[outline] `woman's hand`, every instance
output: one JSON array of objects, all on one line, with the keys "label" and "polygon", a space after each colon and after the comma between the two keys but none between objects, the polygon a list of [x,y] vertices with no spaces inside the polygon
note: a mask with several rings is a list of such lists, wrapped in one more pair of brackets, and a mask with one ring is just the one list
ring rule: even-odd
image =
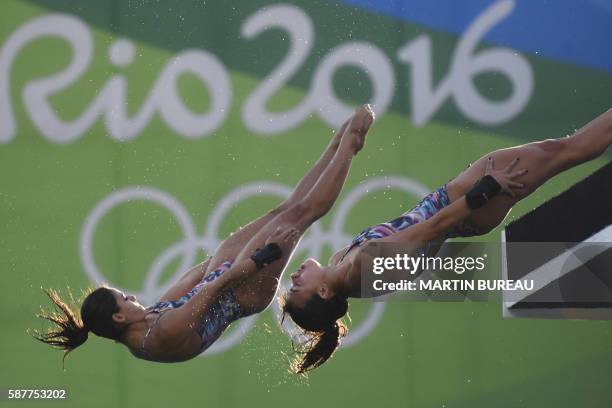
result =
[{"label": "woman's hand", "polygon": [[283,250],[290,247],[294,245],[300,237],[300,233],[298,229],[294,228],[284,228],[278,227],[268,238],[265,243],[266,245],[271,243],[275,243],[279,245]]},{"label": "woman's hand", "polygon": [[485,168],[485,176],[490,175],[500,184],[502,192],[508,194],[512,197],[516,197],[516,189],[524,188],[524,184],[514,181],[517,178],[527,173],[527,169],[524,169],[513,171],[514,167],[518,164],[519,160],[518,157],[514,159],[502,170],[493,170],[493,160],[491,156],[489,156]]}]

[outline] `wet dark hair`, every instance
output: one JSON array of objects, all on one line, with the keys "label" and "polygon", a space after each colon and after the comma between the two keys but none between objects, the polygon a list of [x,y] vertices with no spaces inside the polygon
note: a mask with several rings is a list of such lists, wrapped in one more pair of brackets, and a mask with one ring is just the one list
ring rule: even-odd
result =
[{"label": "wet dark hair", "polygon": [[291,364],[291,371],[300,374],[305,373],[320,366],[329,359],[340,344],[340,339],[347,334],[348,329],[341,319],[348,312],[348,303],[347,298],[340,295],[336,295],[329,299],[324,299],[316,293],[302,307],[298,307],[288,302],[285,295],[280,300],[283,313],[281,323],[287,313],[295,323],[303,329],[308,339],[297,351],[299,355]]},{"label": "wet dark hair", "polygon": [[85,297],[80,308],[80,314],[75,311],[72,306],[76,303],[72,294],[68,294],[70,302],[64,301],[55,289],[42,289],[53,303],[54,309],[47,311],[43,309],[36,316],[54,323],[55,327],[50,328],[45,332],[35,330],[30,333],[33,337],[42,342],[64,351],[63,361],[70,352],[84,343],[87,339],[90,331],[99,336],[115,340],[123,339],[124,329],[115,325],[112,319],[112,315],[120,310],[113,293],[107,286],[101,286],[94,290],[89,289],[84,292]]}]

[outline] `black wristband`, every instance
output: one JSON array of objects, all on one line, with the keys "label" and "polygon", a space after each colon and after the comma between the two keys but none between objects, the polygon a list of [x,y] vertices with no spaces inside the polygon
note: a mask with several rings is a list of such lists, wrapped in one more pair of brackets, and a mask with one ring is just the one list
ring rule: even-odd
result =
[{"label": "black wristband", "polygon": [[282,255],[282,251],[280,247],[277,243],[269,243],[264,247],[256,251],[250,258],[256,265],[258,269],[260,269],[274,261],[280,259]]},{"label": "black wristband", "polygon": [[477,209],[481,207],[489,200],[498,194],[501,190],[501,185],[490,175],[486,175],[475,183],[473,187],[465,194],[467,204],[470,209]]}]

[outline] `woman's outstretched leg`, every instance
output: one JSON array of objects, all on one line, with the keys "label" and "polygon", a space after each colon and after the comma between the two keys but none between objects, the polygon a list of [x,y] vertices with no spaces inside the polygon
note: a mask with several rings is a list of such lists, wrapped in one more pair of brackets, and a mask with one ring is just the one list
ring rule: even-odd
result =
[{"label": "woman's outstretched leg", "polygon": [[[278,228],[286,229],[295,228],[302,234],[313,223],[327,212],[333,205],[341,190],[349,170],[352,159],[363,146],[366,135],[374,117],[370,108],[365,106],[357,109],[347,126],[335,155],[306,196],[294,205],[276,216],[258,232],[244,248],[236,260],[250,256],[256,249],[262,247],[266,239]],[[267,307],[274,297],[278,286],[279,279],[288,262],[296,245],[284,253],[282,259],[269,265],[257,274],[233,289],[234,294],[242,307],[252,313],[260,312]]]},{"label": "woman's outstretched leg", "polygon": [[244,247],[258,231],[275,217],[304,198],[316,182],[321,174],[329,164],[338,148],[343,134],[350,119],[348,119],[336,133],[320,157],[310,170],[306,173],[298,183],[289,197],[279,205],[248,224],[235,231],[226,238],[217,249],[209,265],[209,271],[228,259],[233,259]]},{"label": "woman's outstretched leg", "polygon": [[478,227],[481,233],[486,233],[501,223],[513,205],[530,194],[549,179],[566,170],[602,155],[612,143],[612,108],[592,121],[570,136],[558,139],[550,139],[505,149],[498,150],[484,156],[454,179],[448,183],[447,188],[450,200],[453,201],[462,195],[484,174],[485,163],[489,155],[493,158],[496,168],[505,167],[516,158],[520,159],[516,168],[527,169],[528,172],[516,180],[525,185],[525,188],[517,191],[517,196],[500,195],[492,199],[490,203],[475,212],[468,220],[472,224]]}]

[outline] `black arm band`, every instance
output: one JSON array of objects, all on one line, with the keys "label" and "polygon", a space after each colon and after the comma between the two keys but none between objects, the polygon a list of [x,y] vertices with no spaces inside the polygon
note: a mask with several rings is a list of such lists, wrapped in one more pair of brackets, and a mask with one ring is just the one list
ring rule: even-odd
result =
[{"label": "black arm band", "polygon": [[275,243],[269,243],[264,247],[256,251],[250,258],[256,265],[258,269],[260,269],[274,261],[280,259],[282,255],[282,251],[279,245]]},{"label": "black arm band", "polygon": [[501,185],[490,175],[486,175],[474,184],[474,185],[465,195],[467,204],[470,209],[477,209],[481,207],[489,200],[498,194],[501,190]]}]

